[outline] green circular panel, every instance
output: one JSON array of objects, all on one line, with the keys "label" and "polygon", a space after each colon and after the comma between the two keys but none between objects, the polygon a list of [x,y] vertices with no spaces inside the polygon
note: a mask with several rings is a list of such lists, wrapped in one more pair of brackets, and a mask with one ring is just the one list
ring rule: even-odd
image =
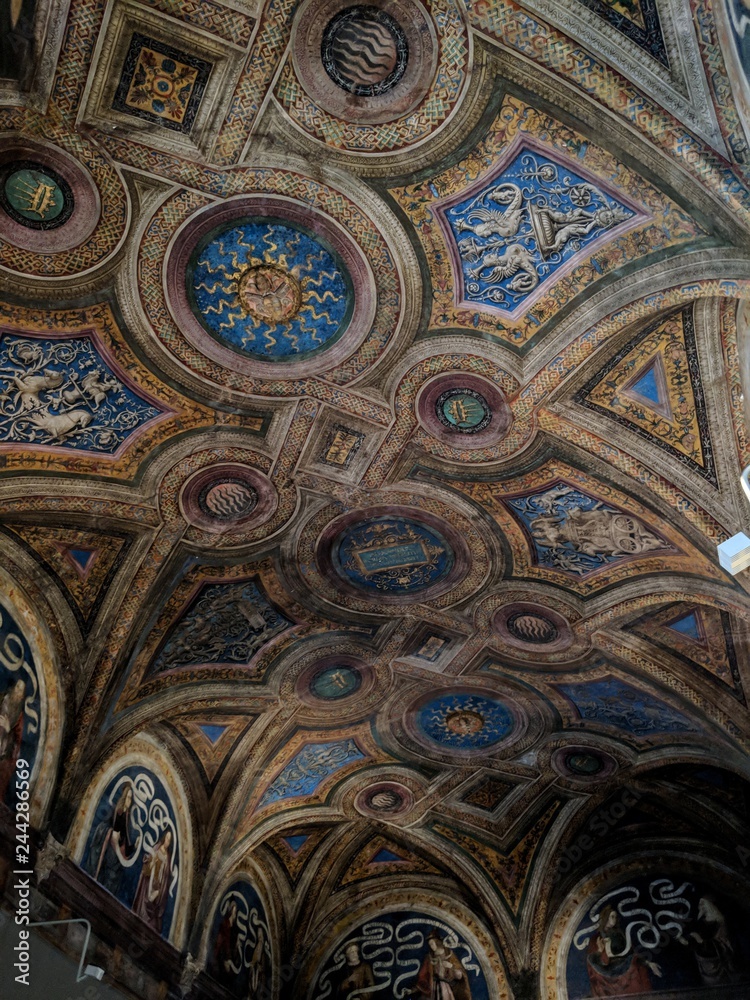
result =
[{"label": "green circular panel", "polygon": [[73,196],[70,186],[56,171],[39,163],[25,161],[9,164],[0,175],[0,203],[7,214],[16,222],[28,228],[51,229],[59,227],[69,219],[73,209]]},{"label": "green circular panel", "polygon": [[40,170],[23,169],[15,171],[8,176],[5,183],[5,194],[10,205],[25,218],[34,221],[54,221],[62,213],[64,206],[64,194],[57,181],[47,173]]},{"label": "green circular panel", "polygon": [[440,395],[435,405],[436,414],[441,423],[451,430],[463,433],[476,433],[488,426],[491,419],[491,411],[484,397],[478,392],[468,389],[454,388]]},{"label": "green circular panel", "polygon": [[332,665],[319,673],[313,678],[310,687],[313,694],[322,699],[330,700],[342,698],[355,692],[361,686],[361,676],[357,670],[345,665]]},{"label": "green circular panel", "polygon": [[570,771],[578,775],[587,776],[592,776],[598,774],[603,768],[603,763],[600,757],[594,754],[579,751],[570,754],[566,759],[566,763]]}]

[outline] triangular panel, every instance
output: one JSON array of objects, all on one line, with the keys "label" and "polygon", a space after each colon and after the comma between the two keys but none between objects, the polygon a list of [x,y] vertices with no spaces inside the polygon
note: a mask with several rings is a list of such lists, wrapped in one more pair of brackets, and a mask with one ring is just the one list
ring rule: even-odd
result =
[{"label": "triangular panel", "polygon": [[76,547],[60,546],[60,550],[66,558],[68,558],[76,569],[81,575],[83,579],[87,578],[98,555],[98,550],[80,547]]},{"label": "triangular panel", "polygon": [[646,362],[625,384],[622,389],[622,394],[632,400],[643,405],[664,418],[671,421],[673,417],[666,377],[664,358],[662,353],[658,352],[654,357]]},{"label": "triangular panel", "polygon": [[105,534],[85,529],[16,523],[3,525],[0,529],[13,537],[56,579],[83,632],[88,631],[130,544],[126,535]]},{"label": "triangular panel", "polygon": [[213,719],[204,717],[188,716],[170,720],[171,724],[189,746],[202,769],[209,787],[213,786],[233,749],[255,720],[256,716],[222,716]]},{"label": "triangular panel", "polygon": [[704,646],[707,646],[706,637],[706,633],[703,622],[703,615],[700,610],[696,608],[688,613],[681,615],[672,621],[664,623],[665,627],[677,633],[681,636],[692,640]]},{"label": "triangular panel", "polygon": [[340,885],[344,886],[363,881],[373,877],[381,877],[386,875],[411,873],[441,874],[441,870],[412,850],[396,843],[385,836],[380,835],[369,840],[354,854],[340,880]]},{"label": "triangular panel", "polygon": [[293,887],[297,885],[308,862],[318,847],[334,827],[330,824],[315,824],[294,828],[283,833],[274,835],[263,843],[272,851],[280,863]]},{"label": "triangular panel", "polygon": [[662,650],[706,672],[744,702],[744,695],[730,618],[728,612],[706,605],[690,605],[681,603],[677,605],[672,604],[641,618],[631,626],[634,631]]},{"label": "triangular panel", "polygon": [[620,349],[574,396],[575,401],[596,412],[608,416],[668,453],[715,485],[716,481],[712,446],[696,347],[692,307],[688,307],[663,318],[638,334]]}]

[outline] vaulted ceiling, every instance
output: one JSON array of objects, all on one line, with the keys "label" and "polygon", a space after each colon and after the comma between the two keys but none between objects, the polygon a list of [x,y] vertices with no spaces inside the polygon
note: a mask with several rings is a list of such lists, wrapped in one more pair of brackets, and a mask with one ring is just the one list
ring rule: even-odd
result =
[{"label": "vaulted ceiling", "polygon": [[[132,997],[431,998],[513,1000],[644,994],[746,997],[750,975],[747,899],[750,662],[748,577],[722,571],[715,547],[750,522],[739,474],[750,461],[745,399],[750,281],[750,37],[744,0],[481,0],[305,0],[12,0],[0,15],[0,711],[4,850],[13,847],[14,768],[29,765],[38,918],[88,916],[107,979]],[[78,944],[63,928],[53,940],[71,953]]]}]

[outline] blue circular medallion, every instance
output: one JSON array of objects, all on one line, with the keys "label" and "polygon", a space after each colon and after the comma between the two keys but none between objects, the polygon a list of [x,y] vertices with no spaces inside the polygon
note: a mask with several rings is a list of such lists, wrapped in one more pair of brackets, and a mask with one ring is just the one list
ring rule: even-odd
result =
[{"label": "blue circular medallion", "polygon": [[365,591],[392,594],[409,594],[424,590],[442,580],[454,566],[455,558],[452,548],[437,530],[411,518],[380,516],[345,528],[337,537],[332,548],[332,562],[338,573],[348,582]]},{"label": "blue circular medallion", "polygon": [[317,697],[327,700],[335,700],[345,697],[354,693],[360,688],[362,679],[359,672],[348,665],[340,664],[334,664],[327,667],[313,677],[310,686],[311,692]]},{"label": "blue circular medallion", "polygon": [[353,307],[352,281],[338,254],[318,236],[290,222],[271,218],[249,218],[223,225],[203,238],[192,255],[187,277],[187,291],[192,310],[204,328],[218,341],[237,352],[255,359],[276,362],[300,360],[332,345],[347,330]]},{"label": "blue circular medallion", "polygon": [[491,696],[475,693],[459,692],[443,694],[430,700],[419,708],[416,721],[419,729],[429,740],[443,747],[464,751],[478,750],[490,747],[504,740],[513,729],[515,724],[512,712],[501,702]]}]

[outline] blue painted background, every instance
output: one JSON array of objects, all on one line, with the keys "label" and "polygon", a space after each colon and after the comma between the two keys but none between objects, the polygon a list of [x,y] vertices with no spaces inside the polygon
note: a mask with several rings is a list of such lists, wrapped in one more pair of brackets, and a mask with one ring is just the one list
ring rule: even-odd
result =
[{"label": "blue painted background", "polygon": [[[138,815],[131,813],[131,839],[135,840],[139,829],[144,834],[136,861],[131,867],[122,869],[120,888],[116,898],[128,908],[132,908],[144,858],[143,846],[146,839],[152,844],[156,842],[163,831],[170,825],[173,833],[172,868],[176,867],[179,873],[181,855],[175,811],[168,792],[160,780],[147,767],[132,765],[118,772],[109,782],[99,800],[90,828],[80,866],[94,877],[100,856],[91,850],[98,826],[109,822],[116,801],[119,797],[123,778],[128,778],[134,784],[139,776],[144,775],[153,782],[154,794]],[[170,885],[162,930],[163,937],[168,937],[173,920],[178,888],[178,884]]]}]

